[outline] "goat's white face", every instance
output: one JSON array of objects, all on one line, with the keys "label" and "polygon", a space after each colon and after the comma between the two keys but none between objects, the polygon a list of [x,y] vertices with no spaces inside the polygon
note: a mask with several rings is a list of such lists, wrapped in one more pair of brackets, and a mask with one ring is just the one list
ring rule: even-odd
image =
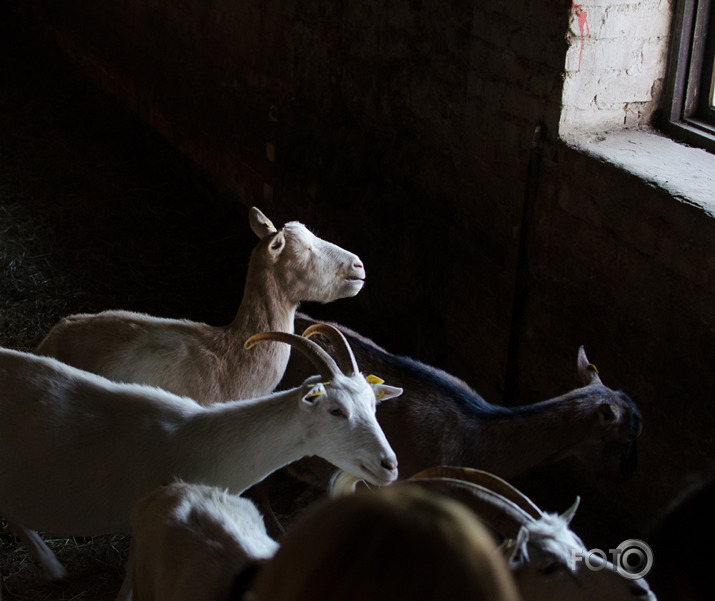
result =
[{"label": "goat's white face", "polygon": [[274,238],[270,243],[269,248],[281,243],[280,238],[284,238],[284,247],[276,261],[276,268],[279,268],[287,289],[293,291],[295,302],[304,301],[329,302],[337,299],[355,296],[363,287],[366,273],[362,263],[358,256],[316,236],[300,223],[290,221]]},{"label": "goat's white face", "polygon": [[305,391],[301,399],[304,411],[310,416],[311,425],[306,437],[311,440],[319,455],[339,468],[374,485],[387,485],[397,478],[397,459],[376,418],[376,394],[383,400],[400,395],[403,390],[382,384],[369,384],[361,373],[353,376],[337,376],[331,383],[320,383],[320,376],[313,376],[304,383]]},{"label": "goat's white face", "polygon": [[[607,562],[599,572],[580,565],[574,572],[556,556],[530,548],[530,561],[520,568],[513,571],[513,575],[524,601],[540,601],[547,599],[554,601],[656,601],[656,597],[643,579],[629,580],[620,575],[613,564]],[[592,566],[600,560],[597,556],[592,556]]]},{"label": "goat's white face", "polygon": [[264,255],[264,259],[272,268],[285,293],[292,302],[310,301],[326,303],[337,299],[355,296],[363,287],[366,274],[362,262],[358,256],[316,236],[303,224],[293,221],[286,224],[281,230],[277,230],[270,221],[255,206],[251,212],[251,228],[264,242],[256,250]]},{"label": "goat's white face", "polygon": [[568,528],[568,522],[560,516],[545,514],[535,532],[523,526],[509,559],[509,565],[524,601],[539,601],[546,599],[553,601],[657,601],[644,579],[630,580],[620,575],[612,563],[604,561],[597,555],[589,555],[590,564],[601,569],[591,569],[582,562],[573,561],[574,552],[585,554],[587,550],[580,538]]}]

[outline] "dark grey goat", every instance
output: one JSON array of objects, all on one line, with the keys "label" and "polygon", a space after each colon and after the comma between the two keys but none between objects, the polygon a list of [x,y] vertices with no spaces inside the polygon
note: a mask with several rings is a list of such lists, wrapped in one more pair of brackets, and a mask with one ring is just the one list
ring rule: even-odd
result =
[{"label": "dark grey goat", "polygon": [[[641,431],[641,413],[627,394],[604,386],[594,366],[590,364],[582,347],[578,350],[577,369],[583,386],[558,397],[529,405],[504,407],[490,404],[463,381],[439,369],[409,358],[392,354],[365,337],[339,324],[332,324],[346,336],[365,375],[374,374],[405,390],[402,396],[378,405],[377,418],[398,458],[400,478],[406,478],[424,469],[438,465],[450,465],[472,467],[487,471],[506,479],[514,478],[534,468],[574,456],[597,475],[616,481],[625,480],[633,474],[637,463],[636,440]],[[322,460],[307,458],[288,466],[291,474],[316,485],[325,485],[327,476],[335,470]],[[280,387],[285,388],[303,381],[313,368],[298,354],[292,356]],[[303,313],[297,313],[294,330],[299,333],[317,322]],[[321,337],[318,342],[329,348],[328,343]]]}]

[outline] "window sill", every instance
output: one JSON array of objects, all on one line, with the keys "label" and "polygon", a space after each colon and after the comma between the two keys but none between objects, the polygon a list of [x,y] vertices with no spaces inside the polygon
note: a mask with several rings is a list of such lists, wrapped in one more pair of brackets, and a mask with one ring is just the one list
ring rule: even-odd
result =
[{"label": "window sill", "polygon": [[712,217],[715,217],[715,156],[703,150],[682,145],[654,131],[634,130],[622,130],[607,133],[564,137],[563,141],[567,146],[622,169],[661,189],[681,201],[700,207]]}]

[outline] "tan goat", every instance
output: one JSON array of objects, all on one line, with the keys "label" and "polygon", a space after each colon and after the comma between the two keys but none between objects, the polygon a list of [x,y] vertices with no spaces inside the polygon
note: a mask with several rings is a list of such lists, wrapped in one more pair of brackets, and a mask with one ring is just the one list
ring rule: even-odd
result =
[{"label": "tan goat", "polygon": [[288,345],[270,344],[251,351],[244,349],[244,343],[250,336],[263,331],[294,332],[294,315],[301,301],[327,302],[356,295],[364,284],[365,270],[358,256],[313,235],[303,224],[294,221],[277,230],[261,211],[255,207],[250,210],[250,226],[261,240],[251,254],[242,302],[232,323],[224,328],[191,321],[161,318],[127,311],[108,311],[95,314],[80,314],[67,317],[56,324],[37,348],[38,354],[54,357],[65,363],[116,381],[153,385],[183,396],[189,396],[204,405],[265,395],[273,390],[283,375],[290,353]]}]

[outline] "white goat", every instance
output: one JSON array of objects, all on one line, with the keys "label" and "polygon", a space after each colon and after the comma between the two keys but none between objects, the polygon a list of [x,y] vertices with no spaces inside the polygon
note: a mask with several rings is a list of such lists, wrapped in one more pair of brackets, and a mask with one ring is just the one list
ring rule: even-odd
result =
[{"label": "white goat", "polygon": [[260,512],[251,501],[215,487],[179,482],[158,488],[134,505],[131,515],[133,544],[133,589],[135,601],[217,601],[227,599],[238,573],[253,561],[271,558],[279,545],[268,536]]},{"label": "white goat", "polygon": [[508,564],[524,601],[586,601],[657,601],[645,580],[624,578],[612,563],[601,561],[595,554],[590,557],[592,565],[603,566],[598,571],[590,570],[582,563],[574,562],[574,553],[587,553],[587,548],[581,540],[569,527],[579,503],[579,499],[562,515],[544,513],[529,499],[502,479],[483,471],[465,468],[438,467],[426,470],[398,484],[402,486],[417,486],[441,492],[461,501],[473,509],[481,519],[504,539],[503,550],[507,555]]},{"label": "white goat", "polygon": [[227,488],[236,495],[278,468],[305,455],[316,454],[376,484],[384,485],[397,478],[397,460],[375,418],[376,399],[388,399],[403,391],[380,383],[370,383],[359,373],[347,342],[341,352],[351,360],[345,373],[329,355],[311,340],[283,332],[266,332],[249,338],[247,347],[264,340],[285,342],[309,356],[321,375],[308,378],[300,387],[254,400],[225,403],[206,408],[189,399],[147,386],[115,383],[48,358],[0,348],[0,510],[20,533],[41,567],[52,577],[62,577],[63,569],[31,528],[63,536],[85,536],[129,531],[132,504],[158,486],[177,478]]},{"label": "white goat", "polygon": [[263,331],[294,332],[294,315],[301,301],[327,302],[356,295],[364,284],[365,270],[358,256],[315,236],[302,224],[290,221],[279,232],[258,208],[250,210],[250,226],[261,240],[251,254],[242,301],[233,322],[224,328],[185,320],[165,319],[128,311],[108,311],[96,314],[80,314],[66,317],[54,326],[36,350],[37,354],[54,357],[68,364],[117,381],[153,385],[177,394],[190,397],[204,405],[261,396],[273,391],[283,374],[291,351],[285,345],[268,344],[257,351],[247,352],[243,345],[250,336]]}]

